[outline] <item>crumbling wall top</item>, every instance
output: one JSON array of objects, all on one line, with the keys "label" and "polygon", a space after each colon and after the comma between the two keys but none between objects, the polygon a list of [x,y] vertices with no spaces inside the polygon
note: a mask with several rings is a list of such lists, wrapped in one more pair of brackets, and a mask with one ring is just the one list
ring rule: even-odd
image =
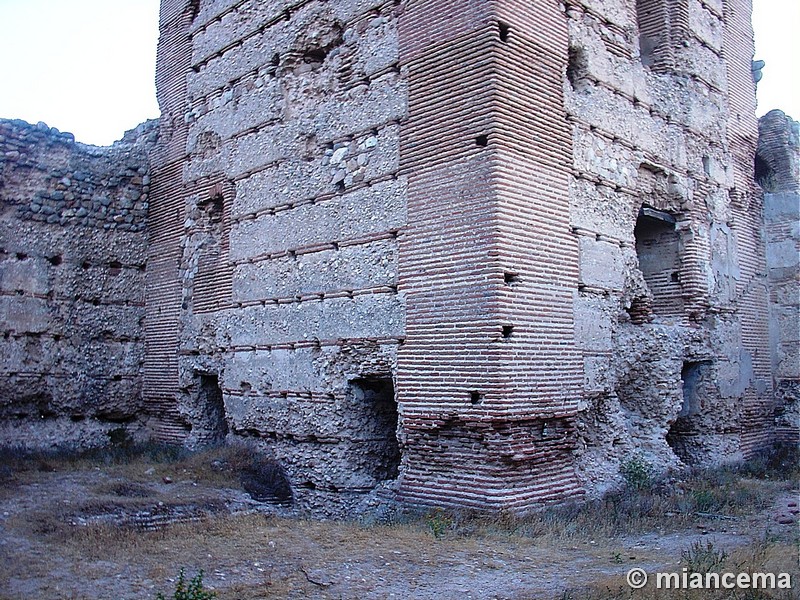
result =
[{"label": "crumbling wall top", "polygon": [[64,133],[41,122],[35,125],[19,120],[0,120],[0,197],[5,205],[14,209],[17,217],[26,221],[41,221],[49,224],[89,226],[126,231],[143,231],[148,207],[149,153],[157,138],[157,121],[148,121],[127,132],[121,140],[110,146],[99,147],[76,142],[72,134]]},{"label": "crumbling wall top", "polygon": [[773,110],[759,119],[759,136],[758,151],[756,159],[756,179],[766,193],[800,193],[800,124],[780,110]]}]

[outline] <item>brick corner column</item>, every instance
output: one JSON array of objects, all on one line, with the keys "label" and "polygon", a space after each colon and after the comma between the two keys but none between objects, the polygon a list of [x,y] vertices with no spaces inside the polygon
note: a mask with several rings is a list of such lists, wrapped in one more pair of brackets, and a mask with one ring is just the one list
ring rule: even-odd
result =
[{"label": "brick corner column", "polygon": [[535,504],[580,493],[573,466],[574,422],[583,381],[582,360],[574,342],[573,305],[578,279],[578,245],[570,233],[568,179],[572,162],[571,134],[563,108],[562,82],[567,62],[567,21],[557,2],[457,0],[443,9],[440,2],[410,3],[400,22],[400,55],[409,77],[409,115],[401,130],[401,169],[408,178],[408,224],[400,242],[400,289],[406,300],[406,341],[398,355],[397,391],[402,418],[403,464],[399,495],[410,503],[524,511]]}]

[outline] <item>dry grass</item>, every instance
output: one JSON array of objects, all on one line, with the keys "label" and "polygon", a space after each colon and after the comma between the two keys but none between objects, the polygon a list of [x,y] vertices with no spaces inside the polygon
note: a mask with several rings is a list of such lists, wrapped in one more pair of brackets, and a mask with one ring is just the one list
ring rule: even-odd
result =
[{"label": "dry grass", "polygon": [[[178,524],[156,532],[143,532],[107,526],[91,526],[70,531],[67,536],[62,529],[49,537],[71,558],[89,564],[98,561],[111,561],[129,564],[142,570],[147,579],[164,583],[158,587],[165,595],[180,568],[186,568],[187,576],[192,576],[203,569],[221,599],[283,598],[325,589],[330,577],[343,559],[341,549],[346,546],[349,558],[361,561],[377,558],[376,549],[389,540],[392,547],[402,548],[404,556],[411,548],[416,552],[433,542],[427,532],[406,527],[365,527],[344,523],[326,523],[249,515],[245,516],[212,518],[198,524]],[[221,578],[231,582],[231,586],[220,587]]]},{"label": "dry grass", "polygon": [[797,600],[800,596],[800,592],[797,588],[798,567],[797,556],[797,544],[792,544],[761,541],[734,550],[727,556],[721,551],[712,548],[712,552],[725,557],[710,570],[694,569],[691,559],[687,561],[686,556],[692,554],[692,546],[684,551],[684,558],[680,565],[662,571],[682,573],[682,567],[688,567],[690,573],[694,572],[701,573],[711,572],[722,573],[791,573],[793,589],[758,590],[750,589],[719,590],[709,589],[657,589],[651,572],[647,587],[640,590],[632,590],[623,576],[609,577],[601,581],[596,581],[588,586],[566,590],[557,600],[659,600],[664,599],[689,600],[721,599],[730,600]]},{"label": "dry grass", "polygon": [[431,528],[444,529],[442,536],[482,536],[504,533],[561,543],[590,539],[605,539],[651,531],[678,531],[694,526],[700,518],[715,520],[744,516],[769,507],[774,500],[776,492],[793,489],[797,481],[768,481],[742,477],[731,471],[705,471],[694,473],[684,480],[664,482],[646,489],[634,490],[629,489],[609,494],[601,499],[582,503],[556,505],[527,516],[505,514],[492,518],[467,512],[454,511],[432,517],[438,522],[430,524]]},{"label": "dry grass", "polygon": [[551,538],[555,543],[588,538],[604,539],[650,531],[679,531],[695,525],[699,518],[720,519],[744,516],[768,508],[774,500],[776,493],[796,489],[800,483],[800,456],[796,447],[782,446],[740,465],[687,471],[680,476],[652,482],[645,486],[639,485],[608,494],[601,499],[582,503],[556,505],[528,516],[501,515],[493,520],[466,513],[455,513],[447,516],[455,533],[460,535],[494,531],[504,531],[532,538]]},{"label": "dry grass", "polygon": [[[174,525],[162,531],[142,532],[108,526],[96,526],[45,533],[46,537],[70,560],[87,565],[100,561],[127,564],[141,572],[146,580],[158,583],[157,590],[168,592],[179,569],[185,568],[189,577],[203,569],[220,600],[251,600],[267,598],[341,597],[327,594],[328,586],[353,567],[354,579],[351,598],[358,598],[358,585],[366,586],[369,573],[383,571],[400,579],[408,574],[395,570],[398,560],[406,571],[446,564],[448,560],[475,561],[491,552],[505,561],[517,553],[537,556],[545,568],[569,568],[569,556],[563,555],[564,544],[549,535],[529,540],[512,531],[493,525],[478,533],[466,535],[451,531],[441,540],[436,539],[425,522],[386,526],[364,526],[353,523],[319,522],[249,515],[211,518],[201,524]],[[573,589],[559,596],[523,596],[519,597],[583,600],[682,598],[689,600],[718,597],[754,600],[761,598],[797,598],[788,594],[770,596],[746,595],[711,595],[707,592],[671,595],[667,592],[648,589],[632,594],[622,576],[600,578],[589,587]],[[786,542],[761,542],[733,551],[725,563],[740,571],[797,572],[796,548]],[[603,557],[610,566],[613,545],[594,547],[595,557]],[[82,576],[92,578],[92,570],[84,570]]]},{"label": "dry grass", "polygon": [[[388,598],[388,592],[375,595],[375,589],[396,591],[399,598],[436,597],[427,591],[442,588],[442,597],[458,597],[458,590],[512,577],[535,577],[535,568],[558,575],[559,581],[576,581],[583,571],[590,584],[561,593],[552,588],[534,596],[510,592],[499,597],[586,600],[633,598],[768,598],[756,595],[669,595],[648,588],[633,595],[619,574],[634,565],[626,545],[627,536],[686,532],[685,544],[662,549],[648,547],[636,551],[636,561],[677,565],[700,526],[761,527],[751,532],[754,544],[731,551],[726,563],[740,570],[771,570],[797,573],[797,533],[781,537],[764,536],[764,519],[753,517],[771,506],[777,496],[798,486],[797,460],[786,450],[737,467],[690,472],[683,476],[625,490],[586,504],[552,506],[526,517],[503,515],[492,518],[461,511],[428,510],[405,514],[390,525],[286,519],[255,514],[235,516],[216,514],[198,523],[176,524],[155,532],[107,524],[69,525],[72,516],[131,511],[160,502],[169,504],[178,485],[153,485],[165,476],[200,482],[191,501],[202,504],[204,489],[240,485],[240,473],[253,467],[253,454],[244,447],[192,453],[157,447],[140,447],[93,453],[14,456],[5,464],[5,481],[19,485],[54,486],[80,471],[90,483],[90,497],[72,499],[67,505],[55,489],[51,498],[7,519],[4,526],[27,550],[5,555],[0,568],[0,598],[4,592],[2,581],[23,574],[41,584],[25,597],[80,598],[96,600],[119,588],[118,598],[154,598],[159,591],[168,596],[182,567],[188,579],[203,569],[207,587],[217,590],[219,599],[294,598]],[[14,485],[3,486],[6,498],[14,495]],[[794,596],[771,596],[783,600]]]},{"label": "dry grass", "polygon": [[151,479],[152,474],[168,478],[190,478],[200,483],[218,487],[239,487],[242,473],[268,469],[275,464],[273,460],[245,444],[227,446],[192,452],[177,446],[157,443],[125,444],[80,451],[65,449],[42,452],[33,452],[15,448],[0,448],[0,483],[8,485],[37,473],[60,472],[74,472],[101,469],[113,469],[114,473],[131,485]]}]

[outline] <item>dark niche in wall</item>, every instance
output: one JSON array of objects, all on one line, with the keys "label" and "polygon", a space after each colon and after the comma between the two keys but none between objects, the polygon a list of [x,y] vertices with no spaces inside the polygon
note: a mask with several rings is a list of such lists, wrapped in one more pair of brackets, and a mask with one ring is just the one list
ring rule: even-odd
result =
[{"label": "dark niche in wall", "polygon": [[684,311],[680,273],[680,240],[676,228],[676,218],[668,213],[644,206],[640,210],[634,232],[639,268],[652,295],[650,310],[655,317],[681,317]]},{"label": "dark niche in wall", "polygon": [[358,422],[358,433],[355,440],[357,449],[361,455],[360,459],[365,459],[365,471],[377,482],[395,479],[398,475],[401,455],[397,437],[398,411],[392,378],[358,378],[350,381],[350,388],[354,404],[354,417]]}]

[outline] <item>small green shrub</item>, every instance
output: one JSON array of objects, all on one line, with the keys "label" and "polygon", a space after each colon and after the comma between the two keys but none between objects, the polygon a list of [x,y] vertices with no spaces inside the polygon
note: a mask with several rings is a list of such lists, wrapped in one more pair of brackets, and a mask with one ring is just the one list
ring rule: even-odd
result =
[{"label": "small green shrub", "polygon": [[625,480],[629,488],[640,490],[649,489],[653,484],[653,469],[651,465],[642,458],[637,456],[626,461],[620,466],[620,472]]},{"label": "small green shrub", "polygon": [[[184,570],[181,568],[174,593],[171,600],[211,600],[216,598],[216,593],[205,590],[203,584],[203,570],[201,569],[198,574],[186,584]],[[156,600],[167,600],[163,594],[158,593]]]},{"label": "small green shrub", "polygon": [[720,510],[721,506],[719,500],[711,490],[701,489],[699,490],[691,490],[690,493],[694,506],[695,510],[699,512],[712,512]]},{"label": "small green shrub", "polygon": [[429,528],[436,539],[440,539],[445,535],[446,531],[452,527],[453,523],[453,519],[440,508],[437,508],[426,515],[425,520]]}]

